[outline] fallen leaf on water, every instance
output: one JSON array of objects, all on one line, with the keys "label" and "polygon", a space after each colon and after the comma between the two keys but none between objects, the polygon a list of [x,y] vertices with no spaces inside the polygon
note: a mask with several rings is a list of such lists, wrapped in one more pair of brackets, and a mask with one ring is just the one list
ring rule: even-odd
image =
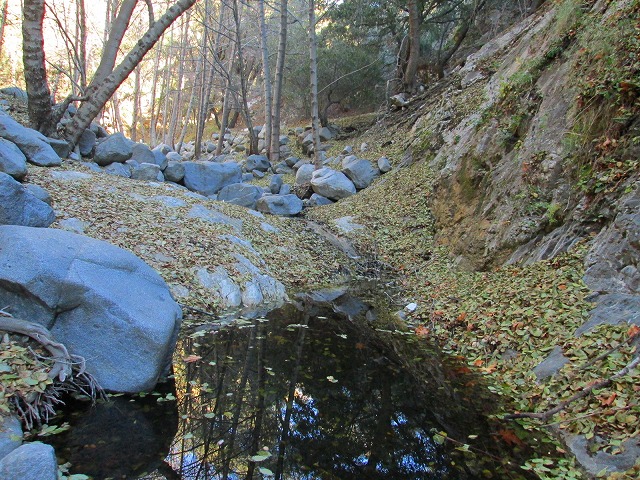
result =
[{"label": "fallen leaf on water", "polygon": [[186,363],[191,363],[196,362],[202,359],[202,357],[197,355],[192,354],[188,356],[183,358],[183,361]]}]

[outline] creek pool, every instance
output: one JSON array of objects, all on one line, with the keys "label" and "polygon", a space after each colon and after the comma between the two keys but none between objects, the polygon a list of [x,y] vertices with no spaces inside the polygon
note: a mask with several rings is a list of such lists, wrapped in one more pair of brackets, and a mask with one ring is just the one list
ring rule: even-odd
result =
[{"label": "creek pool", "polygon": [[515,458],[525,446],[504,442],[488,418],[498,402],[460,360],[445,356],[411,331],[395,329],[388,308],[369,289],[340,289],[298,295],[291,303],[263,315],[237,319],[226,325],[203,320],[187,325],[175,354],[173,382],[148,395],[132,397],[120,396],[93,406],[80,403],[69,404],[60,421],[71,423],[67,432],[47,438],[55,447],[60,462],[71,462],[70,473],[82,473],[97,479],[277,479],[423,479],[528,478]]}]

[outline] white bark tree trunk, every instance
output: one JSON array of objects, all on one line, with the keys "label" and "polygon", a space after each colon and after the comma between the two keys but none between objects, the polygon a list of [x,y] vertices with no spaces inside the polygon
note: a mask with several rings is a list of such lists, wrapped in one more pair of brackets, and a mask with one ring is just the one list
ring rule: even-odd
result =
[{"label": "white bark tree trunk", "polygon": [[117,67],[98,85],[87,100],[82,102],[66,131],[67,138],[74,147],[83,132],[122,83],[130,74],[150,49],[155,45],[159,38],[174,21],[194,4],[197,0],[179,0],[170,7],[161,18],[154,22],[143,36]]}]

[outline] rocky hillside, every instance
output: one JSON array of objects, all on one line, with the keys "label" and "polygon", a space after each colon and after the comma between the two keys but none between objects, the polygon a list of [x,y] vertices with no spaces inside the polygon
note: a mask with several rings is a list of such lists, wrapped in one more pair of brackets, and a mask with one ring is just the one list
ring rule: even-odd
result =
[{"label": "rocky hillside", "polygon": [[[348,236],[403,276],[407,301],[417,301],[419,309],[409,316],[419,334],[440,339],[445,348],[468,359],[470,365],[497,379],[499,389],[512,403],[505,409],[544,412],[586,389],[594,379],[619,379],[601,389],[544,420],[559,430],[584,470],[594,475],[604,469],[622,472],[632,467],[639,454],[636,391],[637,327],[640,323],[639,273],[640,195],[638,156],[640,125],[639,1],[564,1],[546,2],[540,10],[486,44],[445,80],[383,117],[356,142],[367,141],[371,155],[383,154],[393,159],[397,169],[368,190],[351,199],[309,214]],[[570,460],[530,464],[543,478],[569,478],[577,469]],[[351,215],[351,228],[346,230],[333,220]],[[637,470],[624,477],[637,479]]]}]

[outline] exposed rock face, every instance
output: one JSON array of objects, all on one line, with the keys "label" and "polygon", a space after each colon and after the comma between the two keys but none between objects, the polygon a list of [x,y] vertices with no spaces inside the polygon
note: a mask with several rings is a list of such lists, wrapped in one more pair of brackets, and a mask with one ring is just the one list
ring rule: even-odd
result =
[{"label": "exposed rock face", "polygon": [[56,339],[66,345],[71,353],[85,357],[88,370],[106,390],[136,392],[152,389],[169,366],[181,318],[181,310],[173,300],[165,283],[157,273],[134,255],[107,243],[67,232],[53,229],[36,229],[12,226],[0,226],[0,301],[14,316],[37,322],[50,329]]},{"label": "exposed rock face", "polygon": [[30,163],[40,166],[57,166],[61,165],[61,160],[54,150],[49,144],[46,137],[35,130],[23,126],[16,121],[3,111],[0,110],[0,137],[10,141],[17,145]]},{"label": "exposed rock face", "polygon": [[122,133],[116,133],[106,139],[98,144],[95,150],[94,161],[101,166],[105,166],[114,163],[123,163],[131,158],[133,154],[133,142],[125,137]]},{"label": "exposed rock face", "polygon": [[216,194],[224,187],[231,184],[242,182],[242,172],[240,166],[235,163],[225,163],[223,164],[211,162],[184,162],[185,173],[183,181],[185,186],[190,190],[200,193],[206,196]]},{"label": "exposed rock face", "polygon": [[55,214],[51,206],[38,198],[21,184],[5,173],[0,172],[0,225],[19,225],[33,227],[49,227],[55,220]]},{"label": "exposed rock face", "polygon": [[314,192],[332,200],[338,200],[347,197],[356,193],[356,186],[342,173],[326,167],[314,171],[312,177],[311,182]]}]

